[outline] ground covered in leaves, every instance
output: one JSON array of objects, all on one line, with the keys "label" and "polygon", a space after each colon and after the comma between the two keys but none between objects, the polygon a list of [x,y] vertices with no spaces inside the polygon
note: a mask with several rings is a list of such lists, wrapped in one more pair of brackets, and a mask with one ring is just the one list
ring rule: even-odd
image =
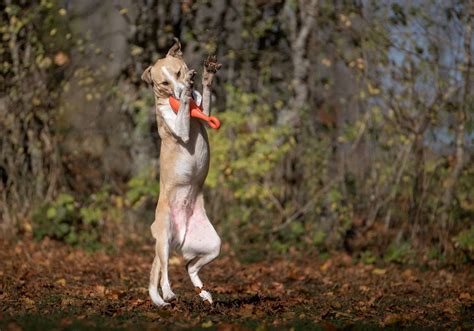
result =
[{"label": "ground covered in leaves", "polygon": [[45,329],[171,329],[189,328],[226,330],[267,329],[375,329],[380,327],[443,328],[472,330],[474,326],[474,278],[472,265],[440,268],[426,263],[421,266],[377,265],[365,265],[342,253],[332,255],[326,261],[313,256],[296,255],[290,258],[271,259],[244,265],[226,248],[218,260],[201,271],[202,279],[212,291],[215,302],[213,306],[201,303],[185,273],[183,261],[177,257],[171,257],[170,276],[173,289],[179,298],[170,306],[160,310],[152,305],[147,294],[148,277],[153,255],[153,244],[125,247],[114,253],[97,252],[89,254],[62,244],[46,240],[42,242],[21,241],[14,243],[0,242],[0,330]]}]

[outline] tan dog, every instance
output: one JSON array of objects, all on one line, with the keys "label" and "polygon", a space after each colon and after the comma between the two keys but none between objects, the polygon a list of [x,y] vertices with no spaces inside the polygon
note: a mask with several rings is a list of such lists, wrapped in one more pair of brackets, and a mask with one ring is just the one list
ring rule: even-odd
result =
[{"label": "tan dog", "polygon": [[[168,277],[168,260],[170,247],[179,249],[187,263],[187,270],[193,284],[197,289],[201,298],[212,304],[211,294],[203,289],[203,284],[198,275],[199,270],[217,257],[220,251],[221,241],[205,212],[202,188],[209,170],[209,145],[205,124],[198,119],[190,117],[189,100],[193,97],[198,105],[202,105],[203,111],[206,115],[210,116],[211,94],[211,87],[214,75],[220,67],[215,57],[209,57],[205,62],[202,82],[203,86],[203,96],[193,90],[195,70],[189,70],[183,60],[180,42],[175,38],[175,43],[168,52],[165,58],[159,59],[154,65],[147,68],[142,75],[142,79],[153,86],[156,105],[156,115],[159,134],[161,138],[160,171],[160,193],[155,215],[155,220],[151,227],[152,234],[156,241],[156,252],[150,276],[149,294],[153,302],[159,306],[167,305],[167,301],[174,299],[175,295],[171,290]],[[177,115],[171,108],[169,102],[170,95],[180,100],[180,105]],[[161,286],[163,299],[157,290],[161,272]]]}]

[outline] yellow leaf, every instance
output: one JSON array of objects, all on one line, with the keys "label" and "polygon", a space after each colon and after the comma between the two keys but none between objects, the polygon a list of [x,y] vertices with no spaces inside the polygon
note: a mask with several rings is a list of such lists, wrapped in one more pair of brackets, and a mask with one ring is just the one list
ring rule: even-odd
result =
[{"label": "yellow leaf", "polygon": [[332,261],[331,260],[327,260],[320,268],[321,271],[325,271],[331,267],[332,263]]},{"label": "yellow leaf", "polygon": [[366,286],[364,285],[360,285],[362,286],[359,286],[359,290],[361,290],[363,292],[368,292],[369,290],[370,289]]},{"label": "yellow leaf", "polygon": [[213,324],[211,320],[208,321],[201,324],[203,325],[200,325],[204,328],[210,328]]},{"label": "yellow leaf", "polygon": [[181,265],[182,262],[180,258],[176,256],[175,256],[169,259],[169,265]]},{"label": "yellow leaf", "polygon": [[136,56],[142,54],[143,52],[143,48],[135,45],[132,45],[131,50],[131,52],[132,56]]},{"label": "yellow leaf", "polygon": [[369,82],[368,86],[368,90],[369,94],[374,95],[378,95],[380,93],[380,89],[377,89],[379,88],[372,86]]},{"label": "yellow leaf", "polygon": [[37,97],[33,97],[32,99],[32,103],[34,106],[38,106],[41,105],[41,100]]},{"label": "yellow leaf", "polygon": [[115,202],[116,206],[120,209],[122,209],[124,205],[124,201],[122,197],[118,196],[115,197]]},{"label": "yellow leaf", "polygon": [[29,298],[24,298],[23,300],[25,304],[30,306],[35,304],[35,301]]},{"label": "yellow leaf", "polygon": [[65,279],[63,278],[62,278],[58,280],[57,279],[56,284],[57,284],[64,287],[65,285],[66,287],[66,283],[67,283]]},{"label": "yellow leaf", "polygon": [[386,269],[382,269],[376,268],[372,271],[373,274],[378,275],[383,275],[385,274],[387,270]]}]

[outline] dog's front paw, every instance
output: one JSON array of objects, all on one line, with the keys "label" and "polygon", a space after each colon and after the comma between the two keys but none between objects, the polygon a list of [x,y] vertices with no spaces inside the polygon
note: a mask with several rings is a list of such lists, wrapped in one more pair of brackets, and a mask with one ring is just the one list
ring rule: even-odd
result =
[{"label": "dog's front paw", "polygon": [[217,62],[217,58],[214,54],[213,56],[208,56],[208,57],[204,62],[205,71],[209,73],[216,73],[221,67],[223,65]]}]

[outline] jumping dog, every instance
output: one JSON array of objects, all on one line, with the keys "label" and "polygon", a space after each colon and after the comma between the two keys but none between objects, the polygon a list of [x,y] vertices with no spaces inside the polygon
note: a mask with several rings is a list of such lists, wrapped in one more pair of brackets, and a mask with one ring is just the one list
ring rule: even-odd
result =
[{"label": "jumping dog", "polygon": [[[170,248],[174,248],[181,252],[186,262],[187,271],[192,282],[203,301],[212,302],[212,295],[203,288],[203,284],[198,275],[201,268],[216,258],[220,253],[221,240],[206,214],[202,189],[208,173],[210,153],[206,125],[198,119],[191,117],[189,104],[192,98],[202,109],[204,114],[209,116],[211,108],[211,89],[214,76],[221,66],[214,57],[209,57],[205,60],[202,80],[203,90],[202,95],[194,89],[194,79],[196,71],[188,68],[184,61],[179,41],[175,38],[175,43],[169,50],[166,56],[147,68],[142,75],[142,79],[152,86],[155,100],[158,130],[161,140],[160,167],[160,191],[153,224],[151,226],[152,235],[156,240],[155,255],[150,274],[149,294],[153,303],[159,306],[167,305],[169,301],[174,299],[175,295],[171,289],[168,276],[168,261]],[[180,104],[177,114],[171,109],[169,101],[170,95],[179,100]],[[163,298],[158,291],[158,282],[160,282]]]}]

